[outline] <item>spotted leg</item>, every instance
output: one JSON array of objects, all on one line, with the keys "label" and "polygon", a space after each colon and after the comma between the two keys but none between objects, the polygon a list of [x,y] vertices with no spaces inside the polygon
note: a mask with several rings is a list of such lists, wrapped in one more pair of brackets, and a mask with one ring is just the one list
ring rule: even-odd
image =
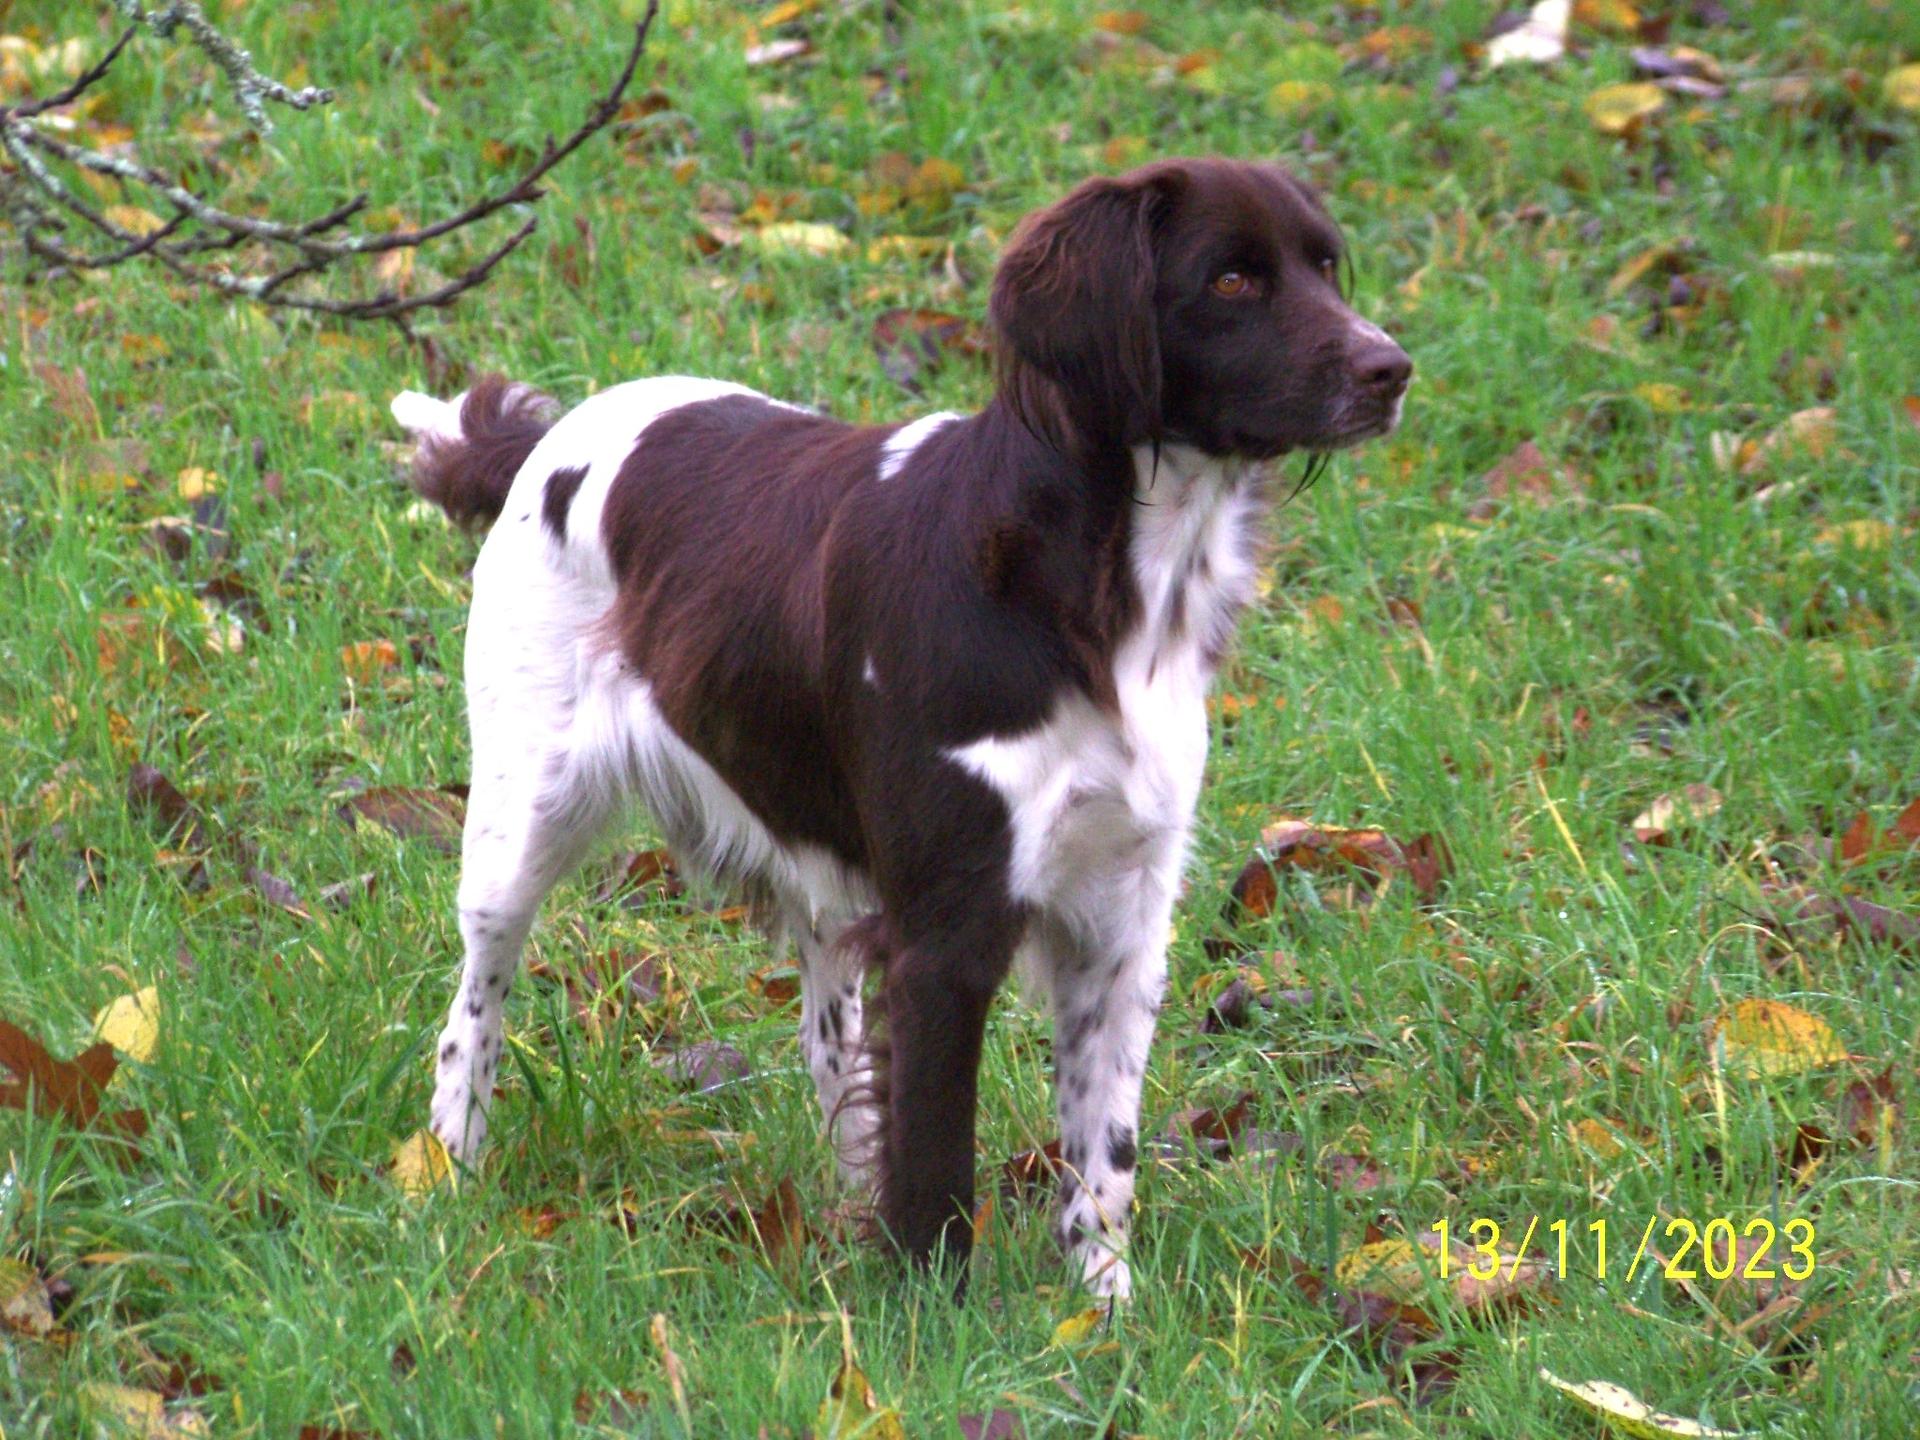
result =
[{"label": "spotted leg", "polygon": [[1131,1292],[1131,1272],[1123,1257],[1135,1184],[1140,1099],[1145,1068],[1166,980],[1165,938],[1171,899],[1147,906],[1151,913],[1124,934],[1100,938],[1054,936],[1049,947],[1053,978],[1056,1081],[1064,1170],[1058,1225],[1061,1241],[1091,1293],[1125,1299]]},{"label": "spotted leg", "polygon": [[834,1147],[842,1178],[850,1188],[861,1189],[870,1183],[877,1161],[881,1123],[865,1046],[862,987],[865,970],[878,955],[878,917],[869,917],[820,936],[810,926],[798,929],[797,944],[801,975],[800,1043],[816,1085],[826,1131]]}]

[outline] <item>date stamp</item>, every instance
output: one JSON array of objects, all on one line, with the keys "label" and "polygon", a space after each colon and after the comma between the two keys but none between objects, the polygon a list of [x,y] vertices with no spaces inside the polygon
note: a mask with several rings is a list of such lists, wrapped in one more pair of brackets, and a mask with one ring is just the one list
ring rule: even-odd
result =
[{"label": "date stamp", "polygon": [[[1631,1282],[1651,1255],[1663,1277],[1675,1281],[1742,1279],[1804,1281],[1813,1275],[1816,1261],[1814,1221],[1798,1216],[1778,1226],[1767,1216],[1754,1216],[1741,1227],[1732,1217],[1720,1216],[1698,1223],[1691,1218],[1649,1216],[1640,1231],[1625,1273]],[[1617,1272],[1619,1255],[1614,1228],[1604,1216],[1581,1227],[1561,1218],[1544,1223],[1537,1215],[1529,1217],[1517,1249],[1501,1248],[1509,1232],[1488,1216],[1475,1218],[1457,1235],[1446,1218],[1434,1223],[1441,1280],[1459,1269],[1476,1280],[1492,1281],[1505,1269],[1513,1280],[1523,1264],[1546,1269],[1558,1279],[1585,1274],[1602,1281]],[[1536,1235],[1542,1244],[1539,1255],[1534,1255]]]}]

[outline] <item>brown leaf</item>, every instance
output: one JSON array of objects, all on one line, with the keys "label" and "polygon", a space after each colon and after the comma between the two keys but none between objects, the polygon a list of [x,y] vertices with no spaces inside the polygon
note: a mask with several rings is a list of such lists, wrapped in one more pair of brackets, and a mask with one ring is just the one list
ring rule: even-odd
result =
[{"label": "brown leaf", "polygon": [[1903,411],[1907,419],[1916,429],[1920,429],[1920,395],[1909,395],[1904,397],[1901,403]]},{"label": "brown leaf", "polygon": [[1321,1169],[1332,1188],[1359,1193],[1370,1192],[1379,1188],[1388,1181],[1387,1171],[1371,1158],[1331,1151],[1320,1158]]},{"label": "brown leaf", "polygon": [[597,904],[619,903],[635,909],[639,903],[638,891],[657,882],[658,892],[674,899],[686,892],[672,857],[664,848],[636,852],[628,852],[616,858],[595,891],[594,898]]},{"label": "brown leaf", "polygon": [[1204,1159],[1224,1161],[1233,1155],[1246,1127],[1257,1098],[1255,1091],[1245,1090],[1226,1106],[1190,1107],[1175,1113],[1162,1133],[1162,1143],[1171,1150],[1176,1158],[1184,1157],[1190,1145]]},{"label": "brown leaf", "polygon": [[170,838],[178,834],[190,849],[206,849],[209,841],[197,810],[159,769],[144,763],[136,763],[130,769],[127,785],[127,798],[130,809],[150,815],[159,822],[165,835]]},{"label": "brown leaf", "polygon": [[1796,903],[1790,919],[1829,918],[1837,931],[1856,933],[1875,944],[1887,944],[1905,953],[1920,953],[1920,918],[1853,896],[1831,897],[1811,892],[1799,887],[1767,887],[1775,897],[1790,899]]},{"label": "brown leaf", "polygon": [[922,377],[940,365],[948,354],[975,356],[986,354],[987,344],[976,326],[960,316],[928,309],[897,308],[884,311],[874,322],[871,339],[886,374],[906,389],[918,392]]},{"label": "brown leaf", "polygon": [[1036,1198],[1056,1184],[1063,1168],[1060,1139],[1055,1138],[1040,1148],[1019,1152],[1002,1165],[1001,1191],[1009,1200],[1022,1201]]},{"label": "brown leaf", "polygon": [[1424,904],[1435,901],[1441,882],[1451,870],[1451,858],[1443,841],[1434,834],[1423,834],[1404,847],[1378,829],[1349,829],[1288,816],[1263,829],[1256,850],[1232,885],[1226,919],[1231,926],[1272,915],[1280,896],[1275,872],[1291,868],[1317,873],[1358,872],[1369,896],[1388,874],[1404,874]]},{"label": "brown leaf", "polygon": [[798,1260],[809,1240],[810,1232],[802,1209],[798,1191],[791,1178],[783,1177],[758,1208],[751,1212],[749,1219],[770,1261],[777,1266]]},{"label": "brown leaf", "polygon": [[290,882],[260,867],[247,867],[246,875],[249,882],[269,903],[291,915],[304,920],[312,918],[311,913],[301,901]]},{"label": "brown leaf", "polygon": [[1468,517],[1477,520],[1490,519],[1502,503],[1521,497],[1542,508],[1567,495],[1579,495],[1583,488],[1576,474],[1568,467],[1548,460],[1535,441],[1529,439],[1512,451],[1481,477],[1482,498],[1468,508]]},{"label": "brown leaf", "polygon": [[1851,1082],[1841,1096],[1837,1111],[1839,1129],[1858,1147],[1869,1148],[1879,1145],[1883,1134],[1892,1134],[1903,1118],[1903,1105],[1897,1096],[1890,1064],[1878,1076]]},{"label": "brown leaf", "polygon": [[[30,1100],[36,1114],[62,1117],[77,1128],[86,1128],[99,1116],[104,1090],[119,1063],[113,1046],[107,1042],[96,1043],[70,1061],[57,1060],[29,1033],[0,1019],[0,1064],[19,1078],[14,1082],[0,1082],[0,1106],[26,1110]],[[144,1111],[124,1110],[107,1117],[108,1126],[136,1139],[145,1134],[148,1122]]]},{"label": "brown leaf", "polygon": [[348,796],[337,812],[342,820],[353,826],[361,818],[383,827],[400,838],[419,838],[437,849],[451,853],[458,849],[465,816],[465,796],[451,786],[437,789],[397,787],[373,787]]},{"label": "brown leaf", "polygon": [[619,1430],[638,1432],[651,1400],[647,1392],[622,1388],[595,1392],[582,1391],[576,1396],[573,1412],[577,1423],[583,1427],[594,1428],[603,1424]]}]

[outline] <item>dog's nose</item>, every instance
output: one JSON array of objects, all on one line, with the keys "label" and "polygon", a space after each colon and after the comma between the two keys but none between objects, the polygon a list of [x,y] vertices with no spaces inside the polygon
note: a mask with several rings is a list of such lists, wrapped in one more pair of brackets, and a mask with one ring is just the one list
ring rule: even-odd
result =
[{"label": "dog's nose", "polygon": [[1413,368],[1410,358],[1395,342],[1384,337],[1364,343],[1353,357],[1352,366],[1356,381],[1364,387],[1389,392],[1403,390],[1409,383]]}]

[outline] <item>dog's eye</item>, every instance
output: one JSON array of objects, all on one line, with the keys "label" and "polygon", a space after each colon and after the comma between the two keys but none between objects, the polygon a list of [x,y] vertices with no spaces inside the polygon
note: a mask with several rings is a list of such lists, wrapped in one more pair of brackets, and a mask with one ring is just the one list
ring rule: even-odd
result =
[{"label": "dog's eye", "polygon": [[1323,277],[1331,283],[1337,282],[1338,262],[1334,257],[1329,256],[1320,260],[1318,266],[1319,271]]},{"label": "dog's eye", "polygon": [[1215,294],[1225,298],[1241,298],[1251,294],[1255,288],[1252,280],[1242,272],[1228,271],[1222,273],[1213,280],[1210,287]]}]

